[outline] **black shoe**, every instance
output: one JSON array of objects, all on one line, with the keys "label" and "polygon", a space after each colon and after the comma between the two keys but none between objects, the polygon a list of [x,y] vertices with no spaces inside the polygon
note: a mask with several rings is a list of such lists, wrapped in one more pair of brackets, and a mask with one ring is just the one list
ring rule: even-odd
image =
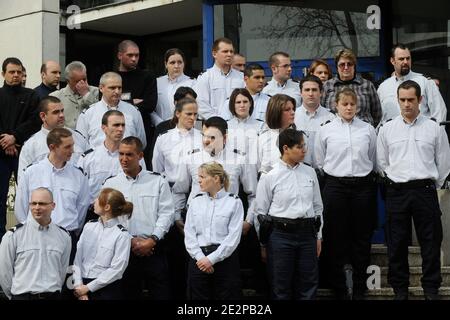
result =
[{"label": "black shoe", "polygon": [[435,293],[425,292],[424,295],[425,300],[441,300],[441,299],[438,293]]}]

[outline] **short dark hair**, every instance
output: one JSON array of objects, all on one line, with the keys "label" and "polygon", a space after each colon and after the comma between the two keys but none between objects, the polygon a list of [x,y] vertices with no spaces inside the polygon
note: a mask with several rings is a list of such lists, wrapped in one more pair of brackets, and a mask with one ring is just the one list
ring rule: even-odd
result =
[{"label": "short dark hair", "polygon": [[62,142],[62,138],[72,137],[72,133],[69,129],[65,128],[54,128],[48,133],[46,142],[48,147],[52,144],[56,146],[59,146]]},{"label": "short dark hair", "polygon": [[120,144],[131,145],[135,145],[136,149],[136,150],[138,153],[143,152],[143,145],[140,139],[134,136],[129,136],[121,140]]},{"label": "short dark hair", "polygon": [[277,94],[272,96],[269,101],[267,106],[266,117],[266,123],[269,128],[273,129],[277,129],[281,128],[282,115],[285,104],[290,101],[293,105],[295,111],[296,106],[296,102],[294,98],[284,94]]},{"label": "short dark hair", "polygon": [[251,77],[253,75],[253,71],[258,70],[260,70],[265,71],[263,67],[259,64],[254,63],[246,66],[244,70],[244,76]]},{"label": "short dark hair", "polygon": [[42,112],[47,113],[49,104],[54,103],[61,103],[61,100],[58,98],[54,96],[45,96],[40,102],[38,108],[39,112]]},{"label": "short dark hair", "polygon": [[269,67],[278,63],[278,56],[282,56],[286,58],[290,58],[289,54],[285,52],[280,51],[276,51],[278,52],[273,53],[269,58],[268,64],[269,62]]},{"label": "short dark hair", "polygon": [[408,90],[412,88],[416,89],[415,90],[416,96],[419,100],[421,96],[421,88],[418,83],[412,80],[407,80],[402,83],[401,83],[397,89],[397,97],[398,97],[400,89]]},{"label": "short dark hair", "polygon": [[223,43],[228,44],[233,46],[233,42],[228,38],[222,37],[217,39],[216,39],[213,44],[212,49],[213,53],[214,51],[218,51],[220,43]]},{"label": "short dark hair", "polygon": [[101,124],[106,126],[108,125],[108,121],[110,116],[120,116],[125,117],[123,113],[121,111],[117,110],[108,110],[108,111],[104,113],[102,117],[102,121]]},{"label": "short dark hair", "polygon": [[164,62],[167,63],[169,58],[173,55],[178,54],[182,57],[184,63],[186,63],[185,55],[184,55],[183,51],[177,48],[171,48],[166,51],[164,55]]},{"label": "short dark hair", "polygon": [[227,122],[222,118],[218,116],[213,116],[209,118],[202,124],[207,128],[212,127],[219,129],[224,136],[226,135],[228,127]]},{"label": "short dark hair", "polygon": [[295,146],[304,142],[304,133],[305,132],[294,129],[288,128],[286,129],[281,131],[278,137],[278,146],[279,150],[282,155],[284,154],[283,146],[285,146],[285,145],[289,148],[291,148]]},{"label": "short dark hair", "polygon": [[323,88],[323,84],[321,80],[316,76],[311,74],[308,74],[308,75],[301,79],[299,86],[300,86],[300,91],[301,91],[305,82],[314,82],[318,84],[320,92],[322,92]]},{"label": "short dark hair", "polygon": [[409,47],[402,43],[398,43],[394,45],[391,50],[391,57],[394,58],[395,58],[395,53],[396,49],[409,50],[410,50]]},{"label": "short dark hair", "polygon": [[8,57],[3,61],[2,68],[3,73],[7,72],[6,71],[7,65],[10,64],[17,65],[23,67],[23,65],[21,61],[18,58],[14,57]]},{"label": "short dark hair", "polygon": [[122,52],[121,53],[126,51],[129,46],[139,48],[139,47],[134,41],[130,40],[124,40],[120,42],[118,46],[118,52]]},{"label": "short dark hair", "polygon": [[251,115],[254,109],[254,101],[250,93],[247,89],[243,88],[237,88],[233,90],[229,99],[229,111],[230,111],[232,115],[237,116],[235,109],[235,104],[237,96],[240,94],[248,98],[250,102],[250,107],[249,114]]},{"label": "short dark hair", "polygon": [[187,97],[187,95],[191,95],[195,100],[197,97],[197,95],[195,91],[190,87],[179,87],[176,91],[174,95],[174,101],[178,101],[182,99]]}]

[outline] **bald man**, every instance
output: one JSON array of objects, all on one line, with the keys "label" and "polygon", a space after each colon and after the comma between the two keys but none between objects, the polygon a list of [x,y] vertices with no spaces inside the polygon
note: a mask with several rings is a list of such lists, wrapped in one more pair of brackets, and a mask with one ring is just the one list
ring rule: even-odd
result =
[{"label": "bald man", "polygon": [[43,63],[41,67],[41,77],[42,81],[40,85],[33,89],[37,92],[37,93],[41,99],[45,98],[51,93],[57,90],[59,83],[61,75],[61,68],[58,62],[50,60]]}]

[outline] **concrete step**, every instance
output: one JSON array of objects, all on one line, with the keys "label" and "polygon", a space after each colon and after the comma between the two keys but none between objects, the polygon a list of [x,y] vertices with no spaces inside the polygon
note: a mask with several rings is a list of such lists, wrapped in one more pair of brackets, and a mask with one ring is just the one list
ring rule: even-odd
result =
[{"label": "concrete step", "polygon": [[[380,244],[373,244],[371,250],[371,265],[376,265],[380,267],[387,267],[388,265],[387,246]],[[421,267],[422,263],[422,259],[420,253],[420,247],[416,246],[411,246],[407,248],[409,252],[408,256],[409,266],[412,267]]]},{"label": "concrete step", "polygon": [[[394,297],[394,293],[392,288],[381,288],[379,289],[369,290],[366,296],[366,300],[392,300]],[[420,287],[409,287],[409,300],[423,300],[424,298],[423,289]],[[317,300],[334,300],[334,295],[332,290],[328,289],[319,289],[317,293]],[[450,287],[442,287],[439,291],[440,298],[443,300],[450,300]]]},{"label": "concrete step", "polygon": [[[420,287],[421,285],[420,279],[422,275],[422,268],[420,267],[411,267],[409,268],[410,272],[410,286],[413,287]],[[444,287],[450,287],[450,267],[446,266],[441,268],[442,283],[441,286]],[[388,267],[382,267],[381,270],[381,287],[383,288],[390,287],[387,282]]]}]

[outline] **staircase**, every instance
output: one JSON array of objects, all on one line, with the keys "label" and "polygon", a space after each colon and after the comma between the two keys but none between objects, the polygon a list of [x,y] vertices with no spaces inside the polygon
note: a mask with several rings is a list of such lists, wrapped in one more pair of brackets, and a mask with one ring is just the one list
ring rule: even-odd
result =
[{"label": "staircase", "polygon": [[[394,296],[393,290],[387,282],[388,265],[387,248],[385,245],[373,244],[371,252],[371,265],[378,265],[381,269],[381,288],[370,290],[367,293],[366,300],[392,300]],[[422,274],[421,269],[422,260],[420,254],[420,248],[416,246],[412,246],[408,249],[409,253],[408,257],[410,270],[409,300],[424,300],[423,291],[421,287],[420,278]],[[442,300],[450,300],[450,266],[441,266],[441,272],[443,281],[439,292]],[[319,289],[317,295],[320,300],[334,299],[333,293],[328,289]]]}]

